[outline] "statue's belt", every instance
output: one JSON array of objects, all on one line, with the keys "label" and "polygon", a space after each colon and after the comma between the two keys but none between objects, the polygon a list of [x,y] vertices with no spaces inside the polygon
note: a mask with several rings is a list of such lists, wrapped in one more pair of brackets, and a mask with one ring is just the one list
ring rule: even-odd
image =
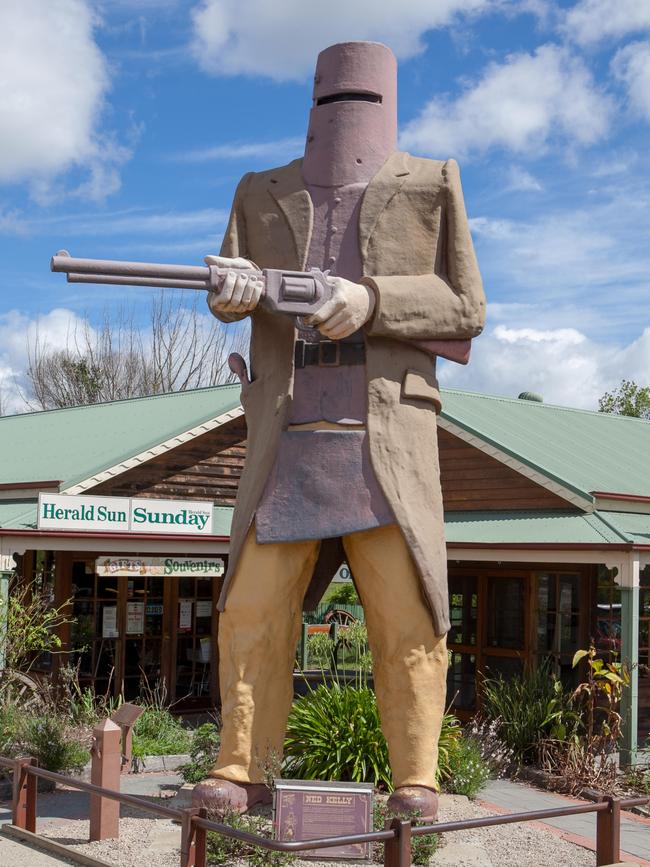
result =
[{"label": "statue's belt", "polygon": [[324,367],[333,367],[345,365],[357,365],[365,363],[365,345],[361,343],[347,343],[339,341],[322,340],[318,342],[311,343],[297,338],[295,345],[295,368],[301,368],[313,365]]}]

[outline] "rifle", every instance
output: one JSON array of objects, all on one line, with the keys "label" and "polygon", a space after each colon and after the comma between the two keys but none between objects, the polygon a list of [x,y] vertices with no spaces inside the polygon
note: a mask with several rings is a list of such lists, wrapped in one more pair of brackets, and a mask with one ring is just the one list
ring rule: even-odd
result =
[{"label": "rifle", "polygon": [[[217,291],[219,280],[230,270],[212,266],[179,265],[73,258],[67,251],[61,250],[51,260],[51,271],[66,273],[68,283],[102,284],[144,286],[168,289],[188,289],[210,291]],[[323,272],[315,268],[306,272],[266,269],[251,272],[264,281],[264,292],[260,303],[269,311],[303,318],[315,313],[332,297],[332,288]],[[470,355],[471,341],[463,339],[448,339],[444,340],[416,340],[411,342],[431,355],[438,355],[461,364],[467,364]]]},{"label": "rifle", "polygon": [[[66,273],[68,283],[81,283],[144,286],[171,289],[188,289],[218,292],[219,279],[225,276],[229,270],[212,265],[206,266],[177,265],[75,258],[63,249],[51,258],[51,271]],[[331,298],[332,288],[322,271],[315,269],[305,272],[273,269],[244,272],[253,274],[264,281],[264,290],[261,302],[270,311],[295,316],[306,317],[316,312]]]}]

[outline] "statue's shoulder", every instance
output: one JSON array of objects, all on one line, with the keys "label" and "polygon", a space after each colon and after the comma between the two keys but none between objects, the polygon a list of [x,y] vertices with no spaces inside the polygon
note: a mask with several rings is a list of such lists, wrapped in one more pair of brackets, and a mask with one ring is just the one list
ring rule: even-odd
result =
[{"label": "statue's shoulder", "polygon": [[301,171],[302,159],[300,158],[285,165],[272,168],[256,172],[250,172],[245,175],[240,182],[241,186],[245,188],[248,194],[255,195],[275,186],[279,186],[283,187],[292,180],[296,181],[301,178]]},{"label": "statue's shoulder", "polygon": [[418,178],[434,180],[438,180],[444,177],[450,169],[457,170],[457,165],[454,159],[440,160],[414,156],[404,151],[404,157],[405,163],[411,175]]}]

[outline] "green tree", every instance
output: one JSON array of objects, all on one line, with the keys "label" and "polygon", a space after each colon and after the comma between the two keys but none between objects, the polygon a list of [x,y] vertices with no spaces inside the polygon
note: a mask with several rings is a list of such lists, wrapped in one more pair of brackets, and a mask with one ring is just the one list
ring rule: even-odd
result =
[{"label": "green tree", "polygon": [[650,419],[650,386],[641,386],[633,381],[624,379],[618,387],[611,392],[606,392],[599,400],[599,411],[602,412],[640,418]]}]

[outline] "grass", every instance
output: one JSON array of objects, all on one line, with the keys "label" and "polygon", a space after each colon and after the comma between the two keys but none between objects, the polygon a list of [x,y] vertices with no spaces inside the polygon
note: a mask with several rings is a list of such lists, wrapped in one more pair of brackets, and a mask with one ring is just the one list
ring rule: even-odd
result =
[{"label": "grass", "polygon": [[150,755],[170,755],[183,754],[189,751],[192,740],[192,735],[167,709],[155,707],[146,707],[144,711],[135,724],[133,730],[133,755],[138,758]]}]

